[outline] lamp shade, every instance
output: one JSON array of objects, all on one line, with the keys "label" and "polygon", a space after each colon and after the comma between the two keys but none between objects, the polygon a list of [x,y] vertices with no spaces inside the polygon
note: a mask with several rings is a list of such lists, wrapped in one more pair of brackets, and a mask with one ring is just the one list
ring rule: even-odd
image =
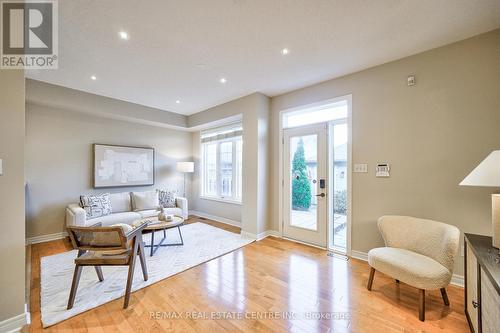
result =
[{"label": "lamp shade", "polygon": [[500,187],[500,150],[492,151],[459,185],[472,186],[499,187]]},{"label": "lamp shade", "polygon": [[177,166],[176,167],[178,172],[186,173],[190,173],[194,172],[194,162],[177,162]]}]

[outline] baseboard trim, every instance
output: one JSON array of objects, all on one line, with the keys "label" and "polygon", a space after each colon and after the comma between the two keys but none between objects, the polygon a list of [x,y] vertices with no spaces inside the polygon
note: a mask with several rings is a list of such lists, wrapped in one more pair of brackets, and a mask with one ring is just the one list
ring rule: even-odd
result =
[{"label": "baseboard trim", "polygon": [[464,287],[464,276],[455,274],[453,274],[450,284],[452,284],[456,286]]},{"label": "baseboard trim", "polygon": [[62,239],[69,236],[67,232],[59,232],[61,233],[56,233],[38,236],[31,237],[26,239],[26,245],[41,243],[55,240]]},{"label": "baseboard trim", "polygon": [[30,316],[29,312],[26,312],[7,319],[0,322],[0,333],[7,333],[20,332],[23,327],[30,324]]},{"label": "baseboard trim", "polygon": [[368,261],[367,253],[366,253],[359,251],[351,250],[351,255],[350,257],[364,261]]},{"label": "baseboard trim", "polygon": [[258,234],[250,233],[245,231],[241,231],[241,236],[247,238],[254,239],[258,241],[262,240],[268,237],[271,237],[280,238],[279,233],[276,231],[272,230],[268,230]]},{"label": "baseboard trim", "polygon": [[194,210],[190,210],[188,215],[194,215],[199,217],[206,218],[212,220],[229,225],[241,228],[241,222],[218,216],[209,214],[199,211]]},{"label": "baseboard trim", "polygon": [[[463,275],[453,274],[450,284],[461,287],[464,287],[464,279]],[[352,250],[351,253],[351,257],[357,259],[364,261],[368,261],[367,253],[359,251]]]}]

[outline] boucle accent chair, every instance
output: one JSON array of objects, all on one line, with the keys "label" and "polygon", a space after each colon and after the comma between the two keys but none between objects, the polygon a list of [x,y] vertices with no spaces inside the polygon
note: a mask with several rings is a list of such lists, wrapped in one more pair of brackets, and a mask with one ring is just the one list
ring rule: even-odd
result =
[{"label": "boucle accent chair", "polygon": [[450,283],[453,273],[454,259],[457,254],[459,244],[460,230],[454,226],[435,221],[405,216],[383,216],[378,219],[378,227],[385,242],[386,247],[374,248],[368,252],[368,261],[371,268],[367,289],[371,291],[374,275],[376,270],[394,278],[397,283],[402,282],[419,289],[419,317],[420,321],[425,321],[425,291],[440,289],[444,303],[448,306],[449,302],[445,287]]}]

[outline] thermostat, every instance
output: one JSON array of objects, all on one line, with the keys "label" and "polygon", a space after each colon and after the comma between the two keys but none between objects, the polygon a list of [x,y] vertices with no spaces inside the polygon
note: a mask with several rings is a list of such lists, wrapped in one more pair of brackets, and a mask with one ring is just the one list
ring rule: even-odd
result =
[{"label": "thermostat", "polygon": [[390,165],[387,163],[377,163],[376,168],[376,177],[389,177],[390,175]]}]

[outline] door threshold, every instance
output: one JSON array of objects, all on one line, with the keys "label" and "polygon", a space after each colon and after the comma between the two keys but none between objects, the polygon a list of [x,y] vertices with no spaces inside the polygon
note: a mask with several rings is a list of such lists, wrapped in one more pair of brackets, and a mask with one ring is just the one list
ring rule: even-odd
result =
[{"label": "door threshold", "polygon": [[286,240],[287,240],[298,243],[308,246],[309,246],[323,250],[327,250],[327,247],[324,247],[317,245],[305,242],[295,239],[283,236],[282,238]]},{"label": "door threshold", "polygon": [[334,250],[328,250],[327,256],[335,258],[340,259],[347,261],[349,261],[349,257],[345,254],[344,253],[340,253]]}]

